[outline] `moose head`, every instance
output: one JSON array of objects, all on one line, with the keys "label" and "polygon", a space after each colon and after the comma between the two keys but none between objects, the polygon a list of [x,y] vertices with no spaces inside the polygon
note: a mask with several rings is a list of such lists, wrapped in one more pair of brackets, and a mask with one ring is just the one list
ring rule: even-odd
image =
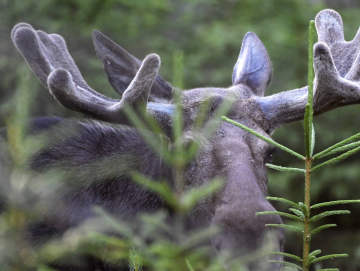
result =
[{"label": "moose head", "polygon": [[[308,92],[306,87],[263,97],[270,82],[272,75],[271,63],[264,45],[254,33],[247,33],[244,38],[240,54],[233,71],[231,88],[200,88],[182,91],[174,89],[159,76],[160,58],[155,54],[150,54],[142,62],[98,31],[94,31],[93,38],[96,52],[103,65],[111,85],[122,98],[118,100],[111,99],[100,94],[88,86],[67,50],[65,42],[61,36],[33,30],[32,26],[22,22],[14,27],[11,36],[14,43],[38,78],[62,106],[103,122],[101,125],[94,122],[84,124],[81,140],[68,142],[54,146],[39,154],[32,161],[34,170],[62,167],[78,172],[85,171],[86,164],[98,159],[123,152],[136,154],[139,161],[127,170],[136,170],[155,179],[160,176],[167,177],[169,182],[173,182],[172,170],[162,166],[156,154],[136,150],[148,148],[147,143],[138,139],[137,130],[124,127],[133,125],[126,109],[130,109],[142,119],[151,116],[161,128],[172,145],[173,119],[176,106],[172,99],[178,94],[183,120],[183,142],[201,141],[199,151],[184,172],[187,187],[205,185],[218,176],[224,181],[223,188],[210,199],[201,201],[188,219],[196,227],[214,224],[223,230],[212,239],[212,245],[219,254],[226,252],[235,257],[251,253],[261,246],[267,231],[265,224],[282,224],[279,216],[255,216],[255,212],[275,210],[265,198],[267,194],[267,172],[265,164],[271,159],[273,147],[239,128],[220,120],[216,112],[225,104],[229,105],[226,115],[269,138],[276,129],[286,124],[303,119]],[[318,115],[337,107],[360,102],[360,56],[359,51],[360,33],[350,42],[344,41],[342,20],[339,14],[331,10],[324,10],[316,16],[316,25],[319,41],[314,47],[315,88],[314,95],[314,114]],[[94,183],[92,178],[102,179],[101,188],[108,187],[112,194],[106,196],[88,188],[77,187],[75,191],[68,191],[77,197],[67,197],[68,213],[61,213],[56,223],[69,227],[92,215],[91,206],[96,203],[115,214],[153,210],[163,207],[155,199],[144,194],[140,198],[131,191],[126,172],[120,168],[111,182],[104,182],[109,176],[104,172],[103,176],[78,173],[73,176],[73,183],[86,176],[88,183]],[[203,109],[202,104],[207,104],[203,125],[216,125],[215,131],[210,137],[194,130],[194,123]],[[249,264],[249,270],[275,270],[281,269],[279,263],[265,266],[259,262]],[[272,230],[276,240],[275,250],[282,251],[284,236],[282,230]],[[110,128],[106,123],[119,124]],[[82,200],[85,193],[88,200]],[[106,171],[106,163],[102,172]]]}]

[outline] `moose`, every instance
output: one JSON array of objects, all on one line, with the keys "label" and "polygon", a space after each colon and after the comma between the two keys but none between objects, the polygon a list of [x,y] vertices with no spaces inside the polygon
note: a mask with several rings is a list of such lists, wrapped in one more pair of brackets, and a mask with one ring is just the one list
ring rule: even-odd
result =
[{"label": "moose", "polygon": [[[158,136],[167,137],[169,148],[173,145],[173,120],[177,106],[181,107],[183,123],[183,141],[201,140],[200,149],[184,172],[186,187],[201,187],[217,177],[223,179],[223,187],[208,200],[201,201],[188,218],[194,227],[219,226],[221,231],[212,238],[211,242],[216,254],[229,253],[234,257],[239,257],[255,251],[261,246],[269,229],[264,224],[282,224],[280,216],[254,216],[258,211],[275,211],[274,207],[265,199],[267,194],[267,170],[265,164],[270,162],[274,147],[229,123],[218,120],[216,129],[210,138],[193,132],[193,124],[200,112],[201,106],[206,103],[208,107],[204,123],[213,122],[217,111],[225,102],[230,104],[226,116],[251,128],[268,138],[280,126],[303,119],[308,93],[307,87],[291,90],[268,96],[263,96],[272,78],[272,66],[265,47],[256,34],[249,32],[244,37],[240,53],[232,75],[232,85],[228,88],[199,88],[181,91],[174,88],[159,76],[160,58],[155,54],[149,54],[142,62],[100,32],[94,30],[93,41],[97,55],[103,65],[111,85],[121,97],[119,101],[104,96],[88,86],[68,51],[64,39],[59,35],[36,31],[30,24],[18,23],[12,30],[11,39],[37,77],[61,105],[68,109],[82,113],[89,118],[77,120],[66,120],[54,117],[37,118],[31,122],[32,135],[47,139],[49,129],[61,140],[49,145],[45,145],[27,161],[29,168],[40,175],[55,169],[60,169],[67,173],[63,176],[70,187],[53,200],[62,206],[46,215],[34,235],[50,236],[61,233],[95,215],[91,206],[98,205],[116,217],[133,216],[140,212],[152,212],[166,207],[162,200],[147,189],[132,182],[130,172],[136,171],[153,180],[166,179],[170,184],[174,182],[174,172],[145,140],[127,113],[129,108],[141,119],[152,117],[164,133]],[[344,40],[342,19],[338,13],[332,10],[323,10],[315,18],[318,40],[314,47],[314,114],[318,115],[335,108],[360,102],[360,33],[350,43]],[[265,264],[259,261],[249,263],[248,270],[280,270],[282,264],[274,263]],[[284,232],[280,229],[272,229],[276,242],[274,250],[283,251]],[[84,266],[82,270],[113,270],[105,264],[101,267]],[[180,98],[180,103],[176,105],[173,100],[177,94]],[[108,160],[116,157],[116,166]],[[274,259],[281,260],[282,256],[276,255]]]}]

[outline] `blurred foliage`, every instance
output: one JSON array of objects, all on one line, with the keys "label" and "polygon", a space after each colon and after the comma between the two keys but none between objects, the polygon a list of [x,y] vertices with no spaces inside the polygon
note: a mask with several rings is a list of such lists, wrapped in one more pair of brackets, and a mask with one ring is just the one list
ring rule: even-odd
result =
[{"label": "blurred foliage", "polygon": [[[308,23],[323,8],[335,8],[343,17],[346,40],[352,40],[360,24],[360,1],[354,0],[188,0],[181,1],[171,0],[40,0],[34,1],[12,0],[0,0],[0,92],[2,103],[0,110],[0,125],[5,126],[16,105],[16,95],[24,85],[23,80],[27,80],[25,85],[32,96],[31,115],[78,116],[61,107],[47,92],[34,76],[23,78],[28,69],[23,59],[11,43],[10,34],[11,28],[18,22],[26,22],[49,33],[58,33],[65,38],[70,52],[90,86],[106,95],[116,98],[116,94],[111,88],[93,49],[91,38],[92,31],[96,29],[102,32],[138,58],[143,59],[146,54],[153,52],[158,53],[162,59],[161,75],[168,81],[172,80],[174,52],[184,52],[184,88],[211,86],[231,86],[232,68],[236,61],[244,34],[249,31],[255,32],[265,44],[273,64],[274,75],[267,94],[293,89],[307,85],[307,33]],[[346,271],[360,270],[360,220],[356,219],[360,211],[360,206],[350,206],[353,216],[329,218],[340,227],[321,233],[312,240],[313,247],[319,248],[326,254],[334,251],[334,243],[339,251],[349,253],[351,261],[335,260],[330,264]],[[315,174],[312,186],[313,196],[312,203],[334,200],[358,198],[360,169],[358,163],[360,156],[356,155],[342,163]],[[318,134],[316,152],[320,151],[332,144],[359,132],[360,120],[360,105],[337,109],[314,119]],[[298,202],[302,199],[303,178],[294,174],[280,173],[269,171],[269,195],[290,198]],[[279,129],[273,136],[275,140],[300,152],[303,148],[302,123],[295,123]],[[293,244],[302,241],[289,233],[285,250],[295,254],[301,254]],[[286,155],[280,154],[275,155],[274,164],[285,166],[290,166]],[[280,211],[284,207],[275,205]]]}]

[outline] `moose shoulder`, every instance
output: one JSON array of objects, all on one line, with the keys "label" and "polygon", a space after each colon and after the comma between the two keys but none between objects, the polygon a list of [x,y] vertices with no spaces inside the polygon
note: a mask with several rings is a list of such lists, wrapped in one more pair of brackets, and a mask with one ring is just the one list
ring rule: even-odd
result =
[{"label": "moose shoulder", "polygon": [[[127,112],[132,111],[141,119],[152,117],[163,131],[163,135],[153,134],[154,138],[164,139],[170,149],[173,143],[173,120],[176,109],[173,96],[180,96],[180,103],[183,120],[183,142],[200,141],[201,148],[184,173],[186,185],[191,187],[205,185],[215,178],[221,178],[224,182],[223,188],[210,199],[201,202],[187,219],[192,227],[220,226],[222,231],[212,238],[212,244],[217,254],[229,253],[234,257],[246,255],[261,247],[268,230],[264,224],[282,224],[279,216],[255,216],[255,212],[275,210],[265,198],[267,193],[267,172],[265,164],[270,161],[273,147],[237,127],[219,120],[216,113],[224,104],[229,105],[226,116],[242,123],[268,138],[276,128],[303,118],[307,95],[307,87],[263,97],[272,76],[271,63],[265,47],[254,33],[247,33],[244,38],[240,54],[232,76],[232,86],[228,88],[199,88],[179,92],[166,83],[158,74],[161,59],[153,53],[140,61],[98,31],[94,31],[93,38],[96,52],[115,91],[121,96],[121,100],[114,100],[100,94],[88,86],[67,50],[65,42],[61,36],[34,30],[31,25],[20,23],[14,27],[11,36],[14,43],[38,78],[60,104],[69,109],[85,114],[95,120],[64,120],[53,118],[36,119],[31,127],[35,136],[46,139],[48,143],[30,159],[29,166],[34,173],[41,174],[54,170],[62,171],[67,189],[60,190],[50,214],[44,215],[43,224],[34,228],[34,236],[59,234],[93,216],[92,206],[98,205],[117,217],[131,217],[140,212],[152,212],[166,207],[161,198],[131,181],[130,172],[136,171],[154,180],[165,179],[172,185],[174,181],[173,171],[143,138],[138,129],[134,128]],[[360,102],[358,42],[359,36],[350,42],[344,42],[341,17],[333,10],[324,10],[317,15],[316,20],[319,41],[314,48],[315,87],[314,102],[314,113],[319,114],[341,106]],[[194,130],[194,125],[205,104],[207,112],[202,124],[218,125],[211,137]],[[249,270],[278,270],[282,267],[276,263],[268,264],[259,261],[249,263]],[[282,229],[271,229],[276,240],[275,251],[282,251],[284,235]],[[98,270],[88,266],[83,270]],[[282,260],[278,254],[274,259]],[[48,139],[56,134],[56,139]]]}]

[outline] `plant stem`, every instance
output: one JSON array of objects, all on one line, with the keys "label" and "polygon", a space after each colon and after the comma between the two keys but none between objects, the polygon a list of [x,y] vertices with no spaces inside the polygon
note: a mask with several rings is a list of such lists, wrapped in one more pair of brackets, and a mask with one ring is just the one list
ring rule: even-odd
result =
[{"label": "plant stem", "polygon": [[308,271],[309,269],[308,262],[310,250],[310,241],[311,237],[310,232],[310,188],[311,174],[311,170],[312,158],[307,158],[305,164],[306,169],[305,178],[305,205],[308,211],[306,215],[305,216],[304,223],[303,244],[303,271]]},{"label": "plant stem", "polygon": [[305,166],[305,197],[304,201],[307,211],[303,214],[305,215],[304,222],[303,245],[303,271],[308,271],[310,265],[309,261],[310,245],[311,236],[310,229],[310,191],[311,169],[312,162],[313,160],[312,155],[312,151],[310,149],[314,142],[312,142],[313,116],[313,82],[314,78],[313,61],[313,49],[314,43],[315,23],[312,19],[309,26],[309,51],[308,74],[308,102],[306,106],[306,110],[308,114],[305,114],[304,122],[305,138],[306,153]]}]

